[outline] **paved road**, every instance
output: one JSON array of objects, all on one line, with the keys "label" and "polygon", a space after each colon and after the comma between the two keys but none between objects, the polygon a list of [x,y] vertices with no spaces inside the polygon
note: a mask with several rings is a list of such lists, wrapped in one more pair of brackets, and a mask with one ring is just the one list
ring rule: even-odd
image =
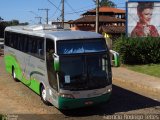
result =
[{"label": "paved road", "polygon": [[6,73],[4,69],[4,64],[1,56],[0,58],[0,109],[0,113],[3,114],[13,114],[17,116],[19,120],[29,120],[27,119],[33,120],[31,119],[38,120],[44,120],[44,119],[48,120],[57,119],[62,120],[60,119],[75,120],[99,120],[108,119],[112,117],[114,119],[121,119],[123,116],[123,119],[126,119],[132,116],[128,116],[134,114],[135,117],[143,117],[144,113],[147,117],[151,117],[147,115],[152,115],[155,119],[159,119],[157,115],[157,114],[160,115],[160,102],[154,100],[139,94],[133,92],[120,87],[115,85],[113,85],[113,92],[111,101],[107,104],[102,104],[97,106],[86,108],[79,109],[75,110],[65,111],[60,111],[53,107],[55,106],[45,106],[40,99],[40,97],[25,86],[20,82],[14,82],[9,74]]}]

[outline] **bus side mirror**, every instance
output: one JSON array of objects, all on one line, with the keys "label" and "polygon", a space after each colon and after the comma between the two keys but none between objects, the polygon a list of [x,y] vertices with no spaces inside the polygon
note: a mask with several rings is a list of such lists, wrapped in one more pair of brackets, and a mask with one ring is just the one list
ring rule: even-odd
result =
[{"label": "bus side mirror", "polygon": [[60,69],[59,56],[54,53],[53,55],[54,61],[54,69],[57,73]]},{"label": "bus side mirror", "polygon": [[111,57],[110,55],[111,59],[111,64],[116,67],[119,67],[120,65],[119,53],[115,52],[117,51],[110,50]]}]

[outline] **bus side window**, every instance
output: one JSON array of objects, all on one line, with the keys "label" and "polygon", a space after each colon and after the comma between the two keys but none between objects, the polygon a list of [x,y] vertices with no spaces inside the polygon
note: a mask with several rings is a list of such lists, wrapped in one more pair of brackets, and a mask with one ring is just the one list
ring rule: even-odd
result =
[{"label": "bus side window", "polygon": [[32,52],[32,41],[30,37],[29,36],[28,45],[28,49],[27,51],[30,55]]},{"label": "bus side window", "polygon": [[37,56],[40,58],[44,59],[44,40],[42,38],[38,38],[37,43]]},{"label": "bus side window", "polygon": [[18,49],[18,45],[17,42],[18,44],[17,35],[15,33],[12,33],[13,48],[16,49]]},{"label": "bus side window", "polygon": [[12,35],[13,35],[10,31],[9,36],[9,46],[13,48],[13,44]]},{"label": "bus side window", "polygon": [[18,46],[20,47],[18,47],[20,51],[21,51],[25,52],[23,51],[25,42],[24,39],[25,39],[25,35],[21,35],[23,34],[17,36],[19,37],[16,39],[18,39],[18,43],[19,45]]},{"label": "bus side window", "polygon": [[28,38],[25,34],[23,37],[23,42],[22,40],[23,44],[23,50],[22,51],[26,53],[28,52]]},{"label": "bus side window", "polygon": [[7,31],[5,31],[5,45],[8,46],[9,46],[9,32]]}]

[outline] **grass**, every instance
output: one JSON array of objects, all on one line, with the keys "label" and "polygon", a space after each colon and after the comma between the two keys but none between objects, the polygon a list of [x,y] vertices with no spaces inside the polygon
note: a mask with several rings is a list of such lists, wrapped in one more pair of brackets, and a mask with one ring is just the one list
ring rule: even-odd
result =
[{"label": "grass", "polygon": [[2,120],[3,115],[0,114],[0,120]]},{"label": "grass", "polygon": [[7,115],[4,115],[0,114],[0,120],[10,120],[5,116]]},{"label": "grass", "polygon": [[160,78],[160,64],[149,64],[147,65],[125,65],[128,69],[138,72],[146,74],[153,76],[158,77]]}]

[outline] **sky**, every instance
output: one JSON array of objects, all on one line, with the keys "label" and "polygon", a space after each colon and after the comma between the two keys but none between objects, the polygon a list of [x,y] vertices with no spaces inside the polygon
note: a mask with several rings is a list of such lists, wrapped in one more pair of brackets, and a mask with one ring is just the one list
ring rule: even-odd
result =
[{"label": "sky", "polygon": [[[27,22],[31,24],[35,24],[39,22],[39,19],[35,17],[42,17],[42,23],[45,23],[46,19],[46,12],[43,10],[37,10],[40,9],[49,9],[49,21],[54,20],[60,19],[61,11],[60,13],[61,7],[60,2],[62,1],[60,0],[0,0],[0,17],[4,19],[4,21],[17,20],[18,20],[21,22]],[[88,10],[95,8],[95,4],[94,4],[93,0],[65,0],[65,21],[78,19],[82,13],[83,13]],[[117,3],[117,8],[124,9],[125,5],[125,0],[112,0],[116,5]],[[58,8],[60,9],[57,9]]]}]

